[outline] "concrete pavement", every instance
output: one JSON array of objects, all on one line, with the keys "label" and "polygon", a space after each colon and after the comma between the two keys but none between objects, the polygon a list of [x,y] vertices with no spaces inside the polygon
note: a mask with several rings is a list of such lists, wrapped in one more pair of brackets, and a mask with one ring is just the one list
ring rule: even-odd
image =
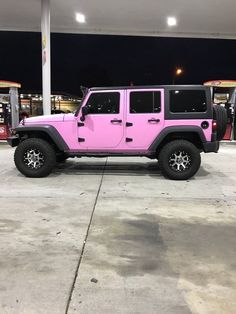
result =
[{"label": "concrete pavement", "polygon": [[75,159],[59,165],[52,175],[44,179],[28,179],[18,173],[14,166],[12,158],[14,150],[5,145],[0,145],[0,173],[1,183],[0,206],[0,252],[0,313],[205,313],[236,313],[236,248],[235,244],[236,224],[236,145],[223,145],[219,154],[202,154],[202,167],[194,179],[182,182],[170,181],[162,178],[156,162],[141,158]]}]

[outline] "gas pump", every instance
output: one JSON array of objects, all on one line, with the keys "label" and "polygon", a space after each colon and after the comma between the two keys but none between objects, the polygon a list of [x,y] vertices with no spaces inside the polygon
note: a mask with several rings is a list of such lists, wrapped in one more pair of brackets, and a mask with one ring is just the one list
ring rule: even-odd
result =
[{"label": "gas pump", "polygon": [[211,87],[211,91],[212,97],[213,102],[216,103],[216,99],[218,94],[218,104],[224,106],[227,112],[227,127],[226,132],[224,138],[226,140],[235,140],[236,138],[236,121],[235,117],[236,113],[235,111],[236,105],[236,81],[234,80],[217,80],[213,81],[210,81],[203,84],[207,86]]},{"label": "gas pump", "polygon": [[4,81],[0,81],[0,89],[4,90],[4,92],[7,88],[8,92],[9,93],[0,93],[0,140],[5,140],[10,135],[11,129],[14,129],[19,123],[19,105],[18,90],[21,86],[22,85],[14,82]]},{"label": "gas pump", "polygon": [[8,95],[0,95],[0,140],[4,140],[5,139],[9,136],[9,132],[11,125],[11,115],[10,100]]}]

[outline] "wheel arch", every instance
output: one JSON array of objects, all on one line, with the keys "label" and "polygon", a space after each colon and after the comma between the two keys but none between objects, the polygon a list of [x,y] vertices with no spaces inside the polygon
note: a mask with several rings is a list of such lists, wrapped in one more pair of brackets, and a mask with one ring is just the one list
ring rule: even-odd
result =
[{"label": "wheel arch", "polygon": [[56,149],[60,151],[67,151],[69,150],[68,146],[56,128],[50,125],[36,125],[32,126],[20,126],[15,129],[17,135],[18,134],[20,138],[20,142],[27,138],[40,138],[45,140],[51,144],[53,144]]},{"label": "wheel arch", "polygon": [[196,126],[175,126],[173,127],[168,127],[166,128],[158,135],[149,148],[149,152],[150,151],[158,155],[159,155],[160,152],[164,145],[174,140],[180,140],[180,139],[189,141],[202,151],[203,149],[203,145],[206,141],[206,139],[203,131],[200,127]]}]

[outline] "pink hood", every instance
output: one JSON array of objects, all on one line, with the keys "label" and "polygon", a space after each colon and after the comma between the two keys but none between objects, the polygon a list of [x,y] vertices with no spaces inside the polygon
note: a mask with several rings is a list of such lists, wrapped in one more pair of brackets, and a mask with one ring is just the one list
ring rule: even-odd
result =
[{"label": "pink hood", "polygon": [[[30,124],[44,123],[51,122],[63,122],[65,114],[56,114],[52,115],[44,115],[35,117],[27,118],[24,121],[24,123],[25,125]],[[22,125],[22,122],[21,123]]]}]

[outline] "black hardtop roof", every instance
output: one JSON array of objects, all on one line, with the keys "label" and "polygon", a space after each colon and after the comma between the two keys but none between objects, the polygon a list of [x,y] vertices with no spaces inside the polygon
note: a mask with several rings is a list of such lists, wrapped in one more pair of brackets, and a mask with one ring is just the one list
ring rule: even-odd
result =
[{"label": "black hardtop roof", "polygon": [[209,87],[202,85],[149,85],[147,86],[120,86],[102,87],[95,87],[89,88],[90,91],[94,91],[111,90],[119,90],[136,89],[134,90],[143,89],[155,89],[159,88],[166,89],[194,89],[192,88],[201,89],[209,89]]}]

